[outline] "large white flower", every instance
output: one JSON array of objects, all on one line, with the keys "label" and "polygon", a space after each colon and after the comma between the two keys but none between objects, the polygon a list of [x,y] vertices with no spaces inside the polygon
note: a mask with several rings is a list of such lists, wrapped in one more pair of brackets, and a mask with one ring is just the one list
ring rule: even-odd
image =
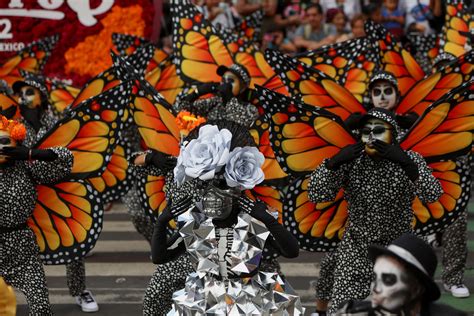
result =
[{"label": "large white flower", "polygon": [[231,187],[237,187],[242,190],[247,189],[251,189],[264,180],[264,174],[261,168],[265,160],[264,155],[255,147],[248,147],[236,147],[230,154],[229,160],[226,165],[224,175],[227,185]]},{"label": "large white flower", "polygon": [[225,129],[219,130],[217,126],[213,125],[205,125],[200,128],[198,138],[192,140],[183,147],[178,157],[177,164],[174,170],[175,181],[179,184],[192,178],[198,178],[202,180],[209,180],[213,178],[227,162],[229,158],[230,147],[232,136],[229,130]]}]

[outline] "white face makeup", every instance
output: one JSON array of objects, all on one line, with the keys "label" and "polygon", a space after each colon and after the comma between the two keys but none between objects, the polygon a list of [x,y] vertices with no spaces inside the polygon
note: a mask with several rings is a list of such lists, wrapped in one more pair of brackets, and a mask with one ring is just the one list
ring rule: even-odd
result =
[{"label": "white face makeup", "polygon": [[377,139],[384,142],[388,144],[392,144],[392,131],[391,133],[392,127],[388,123],[376,118],[369,118],[363,128],[360,130],[362,142],[366,144],[365,149],[368,155],[373,155],[377,152],[373,147],[373,141]]},{"label": "white face makeup", "polygon": [[24,86],[26,87],[22,87],[20,92],[19,103],[31,109],[33,109],[41,106],[41,94],[39,89],[29,86]]},{"label": "white face makeup", "polygon": [[404,267],[394,258],[387,256],[381,256],[376,259],[374,267],[374,278],[372,284],[372,307],[377,307],[389,311],[396,312],[402,309],[409,301],[411,297],[410,290],[410,286],[405,281],[408,277]]},{"label": "white face makeup", "polygon": [[385,81],[375,82],[375,83],[371,90],[371,96],[374,107],[379,108],[383,108],[387,110],[392,110],[396,106],[397,100],[397,94],[393,86]]},{"label": "white face makeup", "polygon": [[238,96],[240,93],[242,89],[242,85],[240,80],[239,77],[230,71],[226,71],[222,77],[222,82],[226,82],[231,84],[232,86],[232,92],[233,96]]}]

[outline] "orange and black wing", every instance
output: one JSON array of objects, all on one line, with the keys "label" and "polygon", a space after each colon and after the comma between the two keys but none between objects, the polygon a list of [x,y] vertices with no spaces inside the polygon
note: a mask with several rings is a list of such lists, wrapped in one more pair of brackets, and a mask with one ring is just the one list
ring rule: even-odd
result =
[{"label": "orange and black wing", "polygon": [[49,99],[52,109],[58,113],[63,113],[65,109],[69,107],[74,101],[78,95],[81,90],[63,81],[59,80],[52,79],[46,78],[46,84],[49,94]]},{"label": "orange and black wing", "polygon": [[443,96],[429,107],[421,116],[400,142],[401,145],[404,150],[412,150],[419,153],[429,162],[437,162],[443,160],[453,159],[471,151],[472,143],[472,132],[474,128],[474,81],[469,81],[448,93]]},{"label": "orange and black wing", "polygon": [[471,166],[469,160],[470,156],[462,160],[450,160],[432,163],[428,166],[433,169],[433,174],[440,182],[443,190],[443,194],[435,203],[425,203],[416,197],[412,205],[413,210],[415,215],[414,220],[414,228],[417,233],[423,235],[428,235],[437,232],[442,232],[453,222],[457,219],[459,214],[466,209],[469,201],[471,176],[470,171]]},{"label": "orange and black wing", "polygon": [[356,112],[365,113],[366,111],[360,102],[355,98],[353,94],[326,74],[316,69],[311,68],[295,59],[273,50],[266,50],[265,55],[266,59],[287,87],[291,95],[296,99],[300,99],[305,103],[317,107],[321,107],[338,116],[344,120],[351,114]]},{"label": "orange and black wing", "polygon": [[19,107],[17,101],[10,96],[4,93],[0,93],[0,114],[10,119],[20,118]]},{"label": "orange and black wing", "polygon": [[441,98],[447,93],[467,82],[471,80],[474,72],[474,51],[471,51],[451,62],[435,73],[430,75],[419,81],[411,87],[400,102],[395,109],[395,112],[402,114],[406,114],[410,112],[415,112],[420,115],[432,104]]},{"label": "orange and black wing", "polygon": [[467,6],[464,1],[452,0],[446,0],[446,13],[445,24],[443,27],[440,38],[440,52],[449,53],[457,57],[461,56],[466,52],[465,45],[468,39],[465,32],[469,32],[469,25],[471,21],[471,15]]},{"label": "orange and black wing", "polygon": [[403,97],[409,89],[411,87],[424,77],[425,73],[414,57],[395,39],[393,35],[384,28],[381,24],[377,24],[371,21],[367,21],[365,24],[365,31],[372,43],[373,48],[378,52],[379,60],[379,67],[384,70],[391,73],[398,79],[398,87]]},{"label": "orange and black wing", "polygon": [[353,39],[343,42],[325,46],[319,49],[307,52],[297,56],[298,60],[324,73],[332,78],[349,91],[362,103],[364,95],[368,89],[368,84],[376,67],[377,59],[372,52],[370,42],[366,37]]},{"label": "orange and black wing", "polygon": [[407,34],[407,38],[410,42],[411,47],[413,48],[415,52],[414,56],[422,68],[426,73],[430,73],[431,71],[434,60],[439,52],[439,38],[438,34],[432,34],[426,35],[418,33],[412,33]]},{"label": "orange and black wing", "polygon": [[258,87],[259,98],[268,118],[269,126],[269,139],[278,162],[284,172],[296,177],[311,173],[326,158],[330,158],[345,146],[356,143],[356,139],[347,129],[339,117],[323,109],[307,105],[298,100],[283,96],[269,90]]},{"label": "orange and black wing", "polygon": [[54,185],[37,185],[38,198],[35,209],[27,224],[35,234],[41,257],[45,264],[63,264],[78,260],[86,255],[94,246],[102,229],[103,209],[103,203],[97,191],[85,181],[79,180],[75,181],[70,180]]},{"label": "orange and black wing", "polygon": [[258,10],[253,13],[243,18],[238,22],[234,28],[226,28],[218,27],[217,30],[220,36],[227,47],[231,53],[235,54],[239,51],[244,51],[248,46],[253,44],[258,43],[261,36],[261,28],[263,16],[263,10]]},{"label": "orange and black wing", "polygon": [[182,92],[186,85],[177,72],[177,66],[173,62],[171,56],[163,61],[156,67],[145,75],[145,80],[149,82],[155,89],[159,93],[165,98],[168,103],[173,104],[176,100],[177,96]]},{"label": "orange and black wing", "polygon": [[55,35],[31,43],[15,55],[0,66],[0,79],[4,80],[11,86],[13,83],[22,79],[19,70],[23,70],[34,73],[41,73],[47,61],[51,54],[52,49],[54,48],[59,38],[59,35]]},{"label": "orange and black wing", "polygon": [[343,188],[339,191],[336,197],[333,201],[324,203],[314,203],[309,200],[308,193],[309,176],[296,179],[288,188],[283,200],[283,210],[282,217],[285,227],[298,239],[300,247],[305,250],[319,252],[332,250],[336,248],[338,243],[342,238],[348,218],[347,203],[344,197]]},{"label": "orange and black wing", "polygon": [[70,148],[74,156],[74,161],[70,178],[79,179],[84,179],[100,175],[105,169],[107,164],[110,160],[118,140],[123,123],[126,107],[129,102],[131,90],[131,83],[127,82],[82,103],[73,110],[69,111],[67,115],[54,126],[48,133],[43,136],[35,146],[37,148],[48,148],[57,146]]},{"label": "orange and black wing", "polygon": [[218,65],[224,65],[228,66],[235,63],[228,49],[213,26],[204,17],[189,0],[171,0],[171,8],[173,27],[173,43],[174,55],[178,73],[185,82],[192,84],[199,82],[220,82],[221,78],[216,73]]}]

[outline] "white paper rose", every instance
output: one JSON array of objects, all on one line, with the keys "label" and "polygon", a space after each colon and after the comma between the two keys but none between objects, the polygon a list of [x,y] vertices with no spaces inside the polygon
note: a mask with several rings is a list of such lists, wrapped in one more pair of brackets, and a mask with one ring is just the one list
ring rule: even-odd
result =
[{"label": "white paper rose", "polygon": [[226,165],[224,175],[227,185],[231,187],[237,187],[242,190],[247,189],[251,189],[264,180],[264,174],[261,168],[265,160],[264,155],[255,147],[236,147],[230,154],[229,160]]},{"label": "white paper rose", "polygon": [[183,147],[178,157],[177,164],[174,170],[175,181],[179,184],[192,178],[198,178],[202,180],[211,180],[218,171],[225,165],[229,158],[230,146],[232,135],[229,130],[225,129],[219,130],[217,126],[213,125],[206,125],[200,128],[198,138],[192,140]]}]

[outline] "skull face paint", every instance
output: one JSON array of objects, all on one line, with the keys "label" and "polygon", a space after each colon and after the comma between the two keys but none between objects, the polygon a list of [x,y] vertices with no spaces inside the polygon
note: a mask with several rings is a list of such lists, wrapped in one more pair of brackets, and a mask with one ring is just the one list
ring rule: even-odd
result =
[{"label": "skull face paint", "polygon": [[[2,150],[4,146],[5,147],[16,147],[16,141],[10,137],[10,135],[7,131],[1,130],[0,131],[0,150]],[[0,155],[0,165],[5,163],[8,162],[6,158],[6,156]]]},{"label": "skull face paint", "polygon": [[374,107],[379,108],[383,108],[387,110],[392,110],[396,106],[398,97],[395,89],[392,84],[385,81],[379,81],[374,83],[374,85],[371,90],[371,99]]},{"label": "skull face paint", "polygon": [[365,149],[366,153],[370,156],[376,155],[377,152],[373,146],[373,141],[377,139],[384,142],[388,144],[392,144],[392,129],[391,125],[384,121],[380,119],[374,118],[369,118],[362,129],[360,130],[362,142],[366,144]]},{"label": "skull face paint", "polygon": [[34,87],[29,86],[25,86],[21,88],[19,97],[19,101],[20,105],[25,106],[30,109],[40,108],[41,104],[41,95],[40,90]]},{"label": "skull face paint", "polygon": [[219,219],[225,219],[231,214],[233,206],[233,200],[240,196],[240,190],[221,185],[217,186],[216,184],[212,183],[205,191],[201,201],[202,207],[201,212],[208,217]]},{"label": "skull face paint", "polygon": [[387,256],[381,256],[377,258],[373,269],[374,273],[372,285],[372,307],[375,307],[394,312],[400,311],[403,307],[405,307],[411,298],[410,287],[406,281],[409,277],[403,265],[394,258]]},{"label": "skull face paint", "polygon": [[234,96],[238,96],[244,88],[242,83],[240,79],[237,75],[230,71],[228,71],[223,74],[222,79],[222,83],[230,83],[232,86],[232,95]]}]

